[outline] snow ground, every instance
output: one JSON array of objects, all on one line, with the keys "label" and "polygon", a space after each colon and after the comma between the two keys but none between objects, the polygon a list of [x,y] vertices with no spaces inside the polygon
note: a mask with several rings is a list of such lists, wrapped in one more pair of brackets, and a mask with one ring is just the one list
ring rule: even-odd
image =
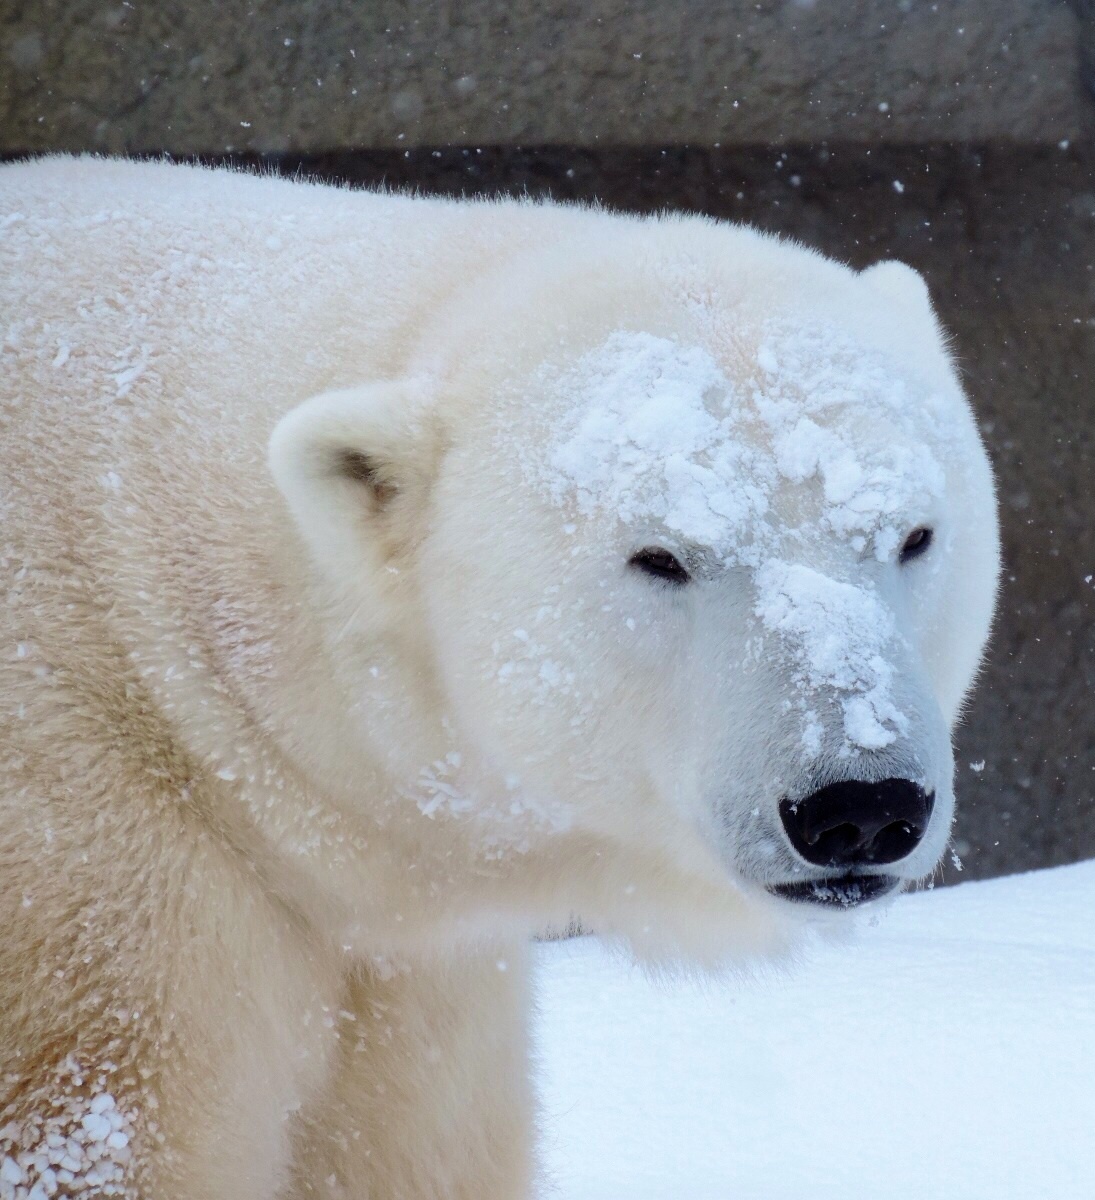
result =
[{"label": "snow ground", "polygon": [[852,945],[816,945],[798,967],[757,981],[655,983],[587,938],[540,947],[538,1047],[546,1183],[542,1195],[558,1200],[844,1200],[851,1195],[894,1200],[1067,1200],[1095,1196],[1095,867],[1094,862],[902,897],[876,916],[865,915]]}]

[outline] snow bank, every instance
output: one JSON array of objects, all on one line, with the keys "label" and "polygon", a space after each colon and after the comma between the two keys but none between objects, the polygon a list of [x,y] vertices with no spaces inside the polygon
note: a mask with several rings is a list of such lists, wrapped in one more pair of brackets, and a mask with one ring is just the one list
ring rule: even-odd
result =
[{"label": "snow bank", "polygon": [[899,898],[888,910],[865,917],[854,945],[817,947],[795,971],[756,982],[659,985],[612,959],[590,938],[540,948],[538,1036],[548,1197],[576,1200],[844,1200],[851,1194],[903,1200],[1024,1200],[1095,1196],[1095,863]]}]

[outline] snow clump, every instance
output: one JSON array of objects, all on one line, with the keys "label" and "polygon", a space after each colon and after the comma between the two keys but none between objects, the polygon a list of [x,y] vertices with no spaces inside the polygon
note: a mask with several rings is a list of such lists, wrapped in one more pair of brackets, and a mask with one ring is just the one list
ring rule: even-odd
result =
[{"label": "snow clump", "polygon": [[134,1114],[124,1111],[106,1089],[104,1076],[92,1085],[77,1064],[69,1059],[62,1069],[58,1095],[43,1111],[18,1122],[12,1121],[0,1128],[0,1200],[36,1200],[83,1195],[128,1197],[131,1193],[126,1184],[125,1172],[131,1158],[130,1139]]}]

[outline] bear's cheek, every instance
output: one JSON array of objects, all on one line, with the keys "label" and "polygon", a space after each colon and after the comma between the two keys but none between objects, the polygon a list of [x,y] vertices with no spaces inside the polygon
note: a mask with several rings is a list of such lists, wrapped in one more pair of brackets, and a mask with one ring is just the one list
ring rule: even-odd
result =
[{"label": "bear's cheek", "polygon": [[494,618],[485,625],[465,614],[443,648],[446,707],[479,752],[500,772],[518,775],[526,782],[567,793],[583,782],[600,781],[601,790],[634,790],[652,775],[650,759],[679,761],[677,727],[690,724],[680,719],[686,707],[672,698],[684,685],[667,652],[667,637],[653,614],[615,589],[592,588],[561,589],[544,602],[491,609]]}]

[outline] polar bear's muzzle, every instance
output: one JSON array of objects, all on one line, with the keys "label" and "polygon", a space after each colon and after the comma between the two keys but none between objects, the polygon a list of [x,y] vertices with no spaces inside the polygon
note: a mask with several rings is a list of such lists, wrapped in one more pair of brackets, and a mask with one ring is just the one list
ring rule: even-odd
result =
[{"label": "polar bear's muzzle", "polygon": [[887,893],[899,884],[898,877],[877,872],[877,868],[899,862],[915,852],[927,831],[934,807],[935,795],[909,779],[889,778],[878,781],[846,780],[835,782],[801,799],[783,799],[778,810],[789,842],[798,856],[812,866],[824,868],[832,873],[821,879],[773,885],[769,890],[785,899],[854,905]]}]

